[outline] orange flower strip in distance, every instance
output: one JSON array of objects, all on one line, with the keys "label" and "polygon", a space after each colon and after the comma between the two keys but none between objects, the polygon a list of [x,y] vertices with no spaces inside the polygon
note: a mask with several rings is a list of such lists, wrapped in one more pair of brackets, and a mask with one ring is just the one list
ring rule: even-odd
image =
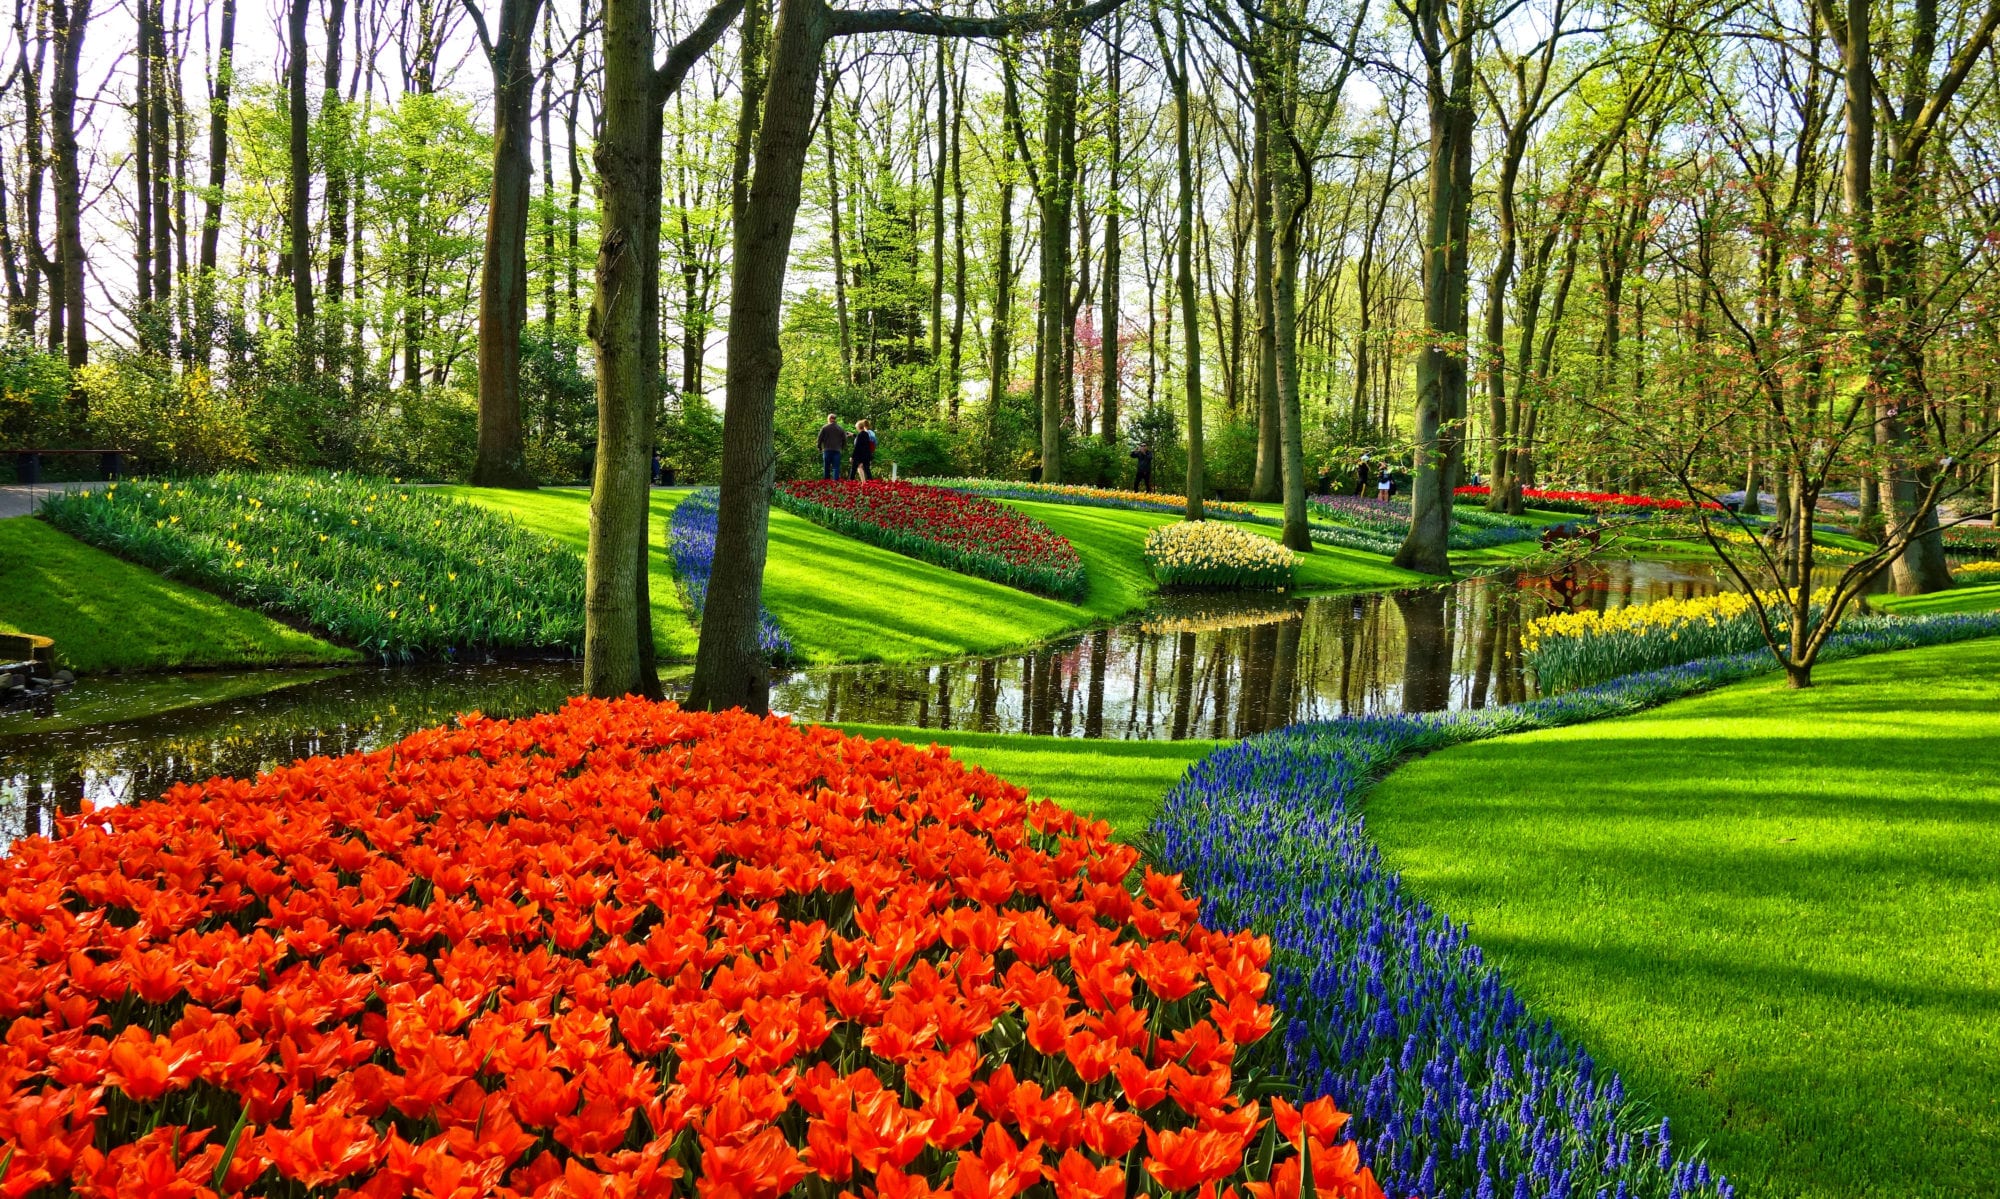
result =
[{"label": "orange flower strip in distance", "polygon": [[256,778],[177,787],[159,801],[66,820],[56,838],[22,839],[0,868],[0,1196],[397,1196],[813,1199],[1109,1199],[1183,1192],[1221,1199],[1292,1199],[1309,1169],[1319,1194],[1368,1199],[1380,1193],[1325,1100],[1299,1110],[1243,1096],[1252,1051],[1271,1029],[1268,942],[1202,927],[1194,900],[1092,824],[931,750],[734,713],[706,716],[638,700],[574,702],[562,711],[507,723],[473,716],[369,754],[305,760]]}]

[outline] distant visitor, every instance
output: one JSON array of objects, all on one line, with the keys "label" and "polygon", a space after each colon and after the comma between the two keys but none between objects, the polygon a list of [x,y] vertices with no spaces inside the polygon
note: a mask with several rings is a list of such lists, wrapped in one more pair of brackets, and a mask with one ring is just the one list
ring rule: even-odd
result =
[{"label": "distant visitor", "polygon": [[841,476],[842,457],[847,445],[847,433],[841,426],[836,415],[830,412],[818,436],[818,445],[822,455],[822,480],[838,480]]},{"label": "distant visitor", "polygon": [[872,421],[864,418],[858,421],[854,435],[852,450],[853,476],[856,480],[872,481],[872,465],[878,439],[872,428]]},{"label": "distant visitor", "polygon": [[1141,444],[1130,453],[1135,462],[1134,491],[1153,492],[1152,470],[1154,454],[1150,445]]}]

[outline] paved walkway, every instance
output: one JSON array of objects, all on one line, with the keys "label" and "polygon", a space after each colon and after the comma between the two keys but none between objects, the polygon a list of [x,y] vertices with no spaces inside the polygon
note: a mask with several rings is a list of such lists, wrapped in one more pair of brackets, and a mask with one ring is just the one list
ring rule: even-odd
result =
[{"label": "paved walkway", "polygon": [[45,497],[59,492],[88,487],[104,487],[104,482],[77,481],[73,482],[53,482],[31,485],[0,485],[0,518],[16,517],[31,515]]}]

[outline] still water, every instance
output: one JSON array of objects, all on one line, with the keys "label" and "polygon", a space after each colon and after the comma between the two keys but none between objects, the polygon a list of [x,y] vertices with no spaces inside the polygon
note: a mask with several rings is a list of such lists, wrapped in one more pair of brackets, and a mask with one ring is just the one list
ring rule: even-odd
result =
[{"label": "still water", "polygon": [[[1358,713],[1475,708],[1512,702],[1534,694],[1518,652],[1522,627],[1549,606],[1538,580],[1490,577],[1430,590],[1295,598],[1243,595],[1166,599],[1134,619],[1014,653],[941,664],[813,668],[790,672],[774,684],[772,708],[801,719],[1124,739],[1244,736],[1296,721]],[[46,829],[49,814],[156,797],[173,784],[221,775],[245,776],[298,758],[371,749],[471,710],[505,718],[555,708],[581,685],[579,664],[556,661],[259,675],[251,685],[288,683],[276,690],[200,703],[201,691],[229,692],[229,679],[191,674],[177,679],[87,680],[43,712],[0,714],[0,838]],[[1592,577],[1580,603],[1598,608],[1713,592],[1719,586],[1704,566],[1621,562]],[[134,719],[95,721],[88,714],[116,711],[121,689],[142,689],[140,712],[177,684],[189,692],[158,701],[190,706]]]}]

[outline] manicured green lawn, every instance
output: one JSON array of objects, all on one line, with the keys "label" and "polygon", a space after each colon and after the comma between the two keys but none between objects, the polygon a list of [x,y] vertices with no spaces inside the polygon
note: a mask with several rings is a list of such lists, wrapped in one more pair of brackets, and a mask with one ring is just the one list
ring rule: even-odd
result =
[{"label": "manicured green lawn", "polygon": [[838,725],[850,734],[872,738],[891,738],[914,745],[937,744],[950,748],[954,756],[1028,790],[1033,797],[1049,799],[1082,814],[1107,821],[1116,835],[1128,839],[1142,833],[1151,820],[1163,795],[1183,776],[1188,767],[1226,742],[1199,740],[1169,741],[1110,741],[1007,734],[973,733],[859,724]]},{"label": "manicured green lawn", "polygon": [[[1148,529],[1178,519],[1169,515],[1040,503],[1020,503],[1015,506],[1050,525],[1074,543],[1090,577],[1090,591],[1082,605],[1072,605],[954,572],[848,538],[782,511],[772,510],[763,599],[806,662],[913,662],[998,652],[1122,616],[1144,605],[1156,589],[1140,552]],[[588,494],[578,488],[515,492],[451,487],[452,494],[512,513],[529,527],[583,549],[588,537]],[[686,491],[654,491],[651,535],[653,620],[657,645],[665,658],[692,656],[696,641],[672,584],[671,562],[664,548],[666,520]],[[1426,577],[1397,569],[1378,556],[1321,547],[1303,560],[1297,580],[1302,589],[1352,589],[1424,582]],[[1244,526],[1275,537],[1279,530]]]},{"label": "manicured green lawn", "polygon": [[1390,862],[1423,897],[1465,922],[1536,1014],[1551,1018],[1669,1116],[1679,1142],[1708,1142],[1711,1159],[1751,1197],[1994,1196],[2000,1190],[2000,642],[1989,640],[1865,658],[1820,669],[1815,689],[1791,693],[1780,680],[1757,680],[1629,718],[1465,745],[1399,769],[1366,801],[1366,821]]},{"label": "manicured green lawn", "polygon": [[2000,607],[2000,583],[1957,585],[1948,590],[1915,596],[1870,596],[1869,603],[1877,609],[1904,615],[1916,614],[1989,611]]},{"label": "manicured green lawn", "polygon": [[356,661],[360,655],[84,544],[30,516],[0,520],[0,631],[36,633],[54,638],[58,660],[80,672]]}]

